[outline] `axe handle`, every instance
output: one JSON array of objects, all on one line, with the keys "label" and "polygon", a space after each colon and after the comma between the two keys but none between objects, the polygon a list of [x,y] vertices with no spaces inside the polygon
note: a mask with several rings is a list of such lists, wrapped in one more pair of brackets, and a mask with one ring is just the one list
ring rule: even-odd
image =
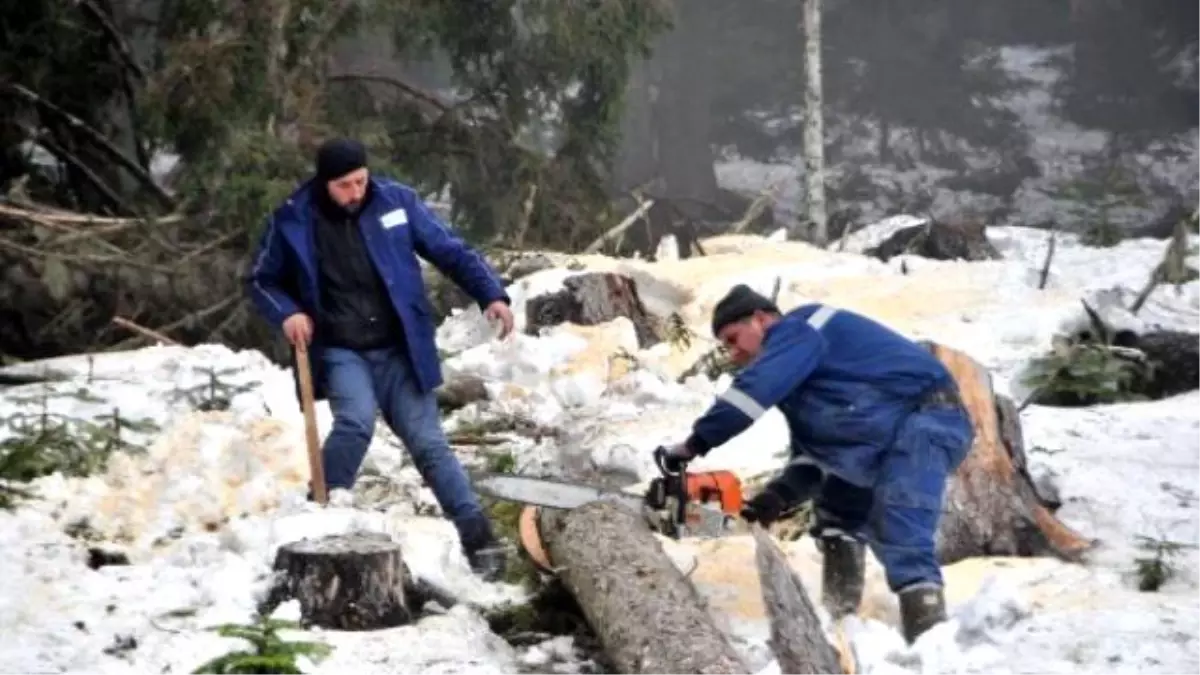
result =
[{"label": "axe handle", "polygon": [[306,347],[302,345],[295,348],[295,356],[301,402],[305,425],[305,433],[310,472],[311,487],[314,501],[323,505],[327,503],[327,492],[315,415],[314,394],[310,363]]}]

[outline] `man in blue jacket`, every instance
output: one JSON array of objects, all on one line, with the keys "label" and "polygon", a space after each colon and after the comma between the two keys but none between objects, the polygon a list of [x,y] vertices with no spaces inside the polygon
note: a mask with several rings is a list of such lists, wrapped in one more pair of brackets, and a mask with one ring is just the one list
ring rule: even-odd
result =
[{"label": "man in blue jacket", "polygon": [[824,555],[823,602],[835,617],[858,610],[863,590],[863,550],[860,541],[865,539],[884,568],[890,589],[898,594],[905,638],[910,642],[945,617],[943,583],[935,545],[946,482],[966,456],[975,434],[951,374],[929,350],[865,316],[821,304],[808,304],[783,315],[771,300],[740,284],[715,306],[712,329],[737,365],[748,365],[695,424],[689,439],[668,450],[670,468],[678,468],[680,461],[703,455],[744,431],[768,409],[777,405],[790,426],[792,459],[782,473],[746,504],[742,517],[766,526],[812,498],[816,522],[812,533]]},{"label": "man in blue jacket", "polygon": [[298,348],[309,350],[316,400],[328,399],[334,420],[322,452],[327,487],[351,490],[372,437],[377,409],[402,442],[446,515],[453,521],[472,569],[491,580],[503,573],[504,557],[463,468],[451,450],[442,428],[434,390],[443,382],[435,336],[435,314],[425,292],[418,255],[434,264],[468,293],[492,320],[502,322],[501,339],[513,329],[513,319],[502,283],[484,259],[442,224],[411,187],[369,174],[366,151],[358,141],[336,139],[324,143],[317,153],[316,173],[270,215],[248,278],[248,293],[261,314]]}]

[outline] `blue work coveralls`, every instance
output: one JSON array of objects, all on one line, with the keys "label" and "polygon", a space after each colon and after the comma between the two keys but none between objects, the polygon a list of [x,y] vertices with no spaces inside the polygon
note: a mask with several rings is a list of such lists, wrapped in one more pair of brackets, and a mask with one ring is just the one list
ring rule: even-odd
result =
[{"label": "blue work coveralls", "polygon": [[259,311],[275,328],[296,311],[309,314],[317,328],[308,351],[313,368],[314,398],[329,400],[334,417],[333,429],[325,441],[322,455],[328,487],[351,488],[370,441],[378,408],[401,439],[447,515],[454,521],[465,541],[479,540],[485,521],[466,474],[444,437],[434,391],[443,381],[435,334],[435,313],[428,299],[417,255],[431,262],[483,307],[497,300],[509,301],[501,281],[484,259],[438,220],[413,189],[394,181],[372,176],[369,198],[357,220],[365,246],[403,328],[405,346],[358,351],[323,344],[319,262],[317,258],[312,181],[304,182],[271,216],[262,235],[248,278],[248,294]]},{"label": "blue work coveralls", "polygon": [[[934,394],[951,391],[957,401],[956,385],[950,372],[929,350],[875,321],[855,313],[820,304],[806,304],[786,314],[766,331],[760,355],[735,377],[731,385],[694,425],[689,445],[702,455],[741,433],[772,406],[778,406],[787,421],[791,436],[792,462],[777,480],[791,483],[786,491],[805,502],[819,488],[813,478],[823,475],[846,487],[846,504],[838,504],[839,494],[821,491],[831,510],[842,515],[838,528],[865,540],[885,569],[890,588],[895,592],[915,584],[943,585],[934,543],[947,479],[965,458],[975,436],[972,422],[961,404],[931,402],[945,399]],[[866,509],[854,504],[860,494],[867,494]]]}]

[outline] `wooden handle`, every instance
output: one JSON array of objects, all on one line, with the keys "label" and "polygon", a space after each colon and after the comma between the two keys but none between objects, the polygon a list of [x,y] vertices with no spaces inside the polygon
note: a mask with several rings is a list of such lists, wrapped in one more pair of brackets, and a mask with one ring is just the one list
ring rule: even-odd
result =
[{"label": "wooden handle", "polygon": [[298,376],[302,410],[304,415],[306,440],[310,471],[311,486],[313,498],[317,503],[325,505],[328,499],[315,414],[313,386],[309,359],[306,347],[300,346],[295,349],[295,357]]}]

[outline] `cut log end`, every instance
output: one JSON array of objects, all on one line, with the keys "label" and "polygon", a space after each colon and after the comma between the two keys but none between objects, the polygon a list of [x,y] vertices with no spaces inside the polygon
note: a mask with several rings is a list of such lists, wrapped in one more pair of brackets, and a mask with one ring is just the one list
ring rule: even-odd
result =
[{"label": "cut log end", "polygon": [[715,624],[694,587],[672,562],[637,511],[619,503],[599,501],[565,512],[548,510],[539,516],[539,531],[559,578],[578,602],[613,666],[622,673],[741,673],[749,671],[727,637]]},{"label": "cut log end", "polygon": [[412,620],[414,607],[409,598],[414,588],[399,545],[386,535],[374,533],[356,533],[301,540],[279,547],[275,560],[276,581],[261,612],[268,613],[282,601],[294,598],[300,602],[301,624],[339,630],[370,630],[404,625]]}]

